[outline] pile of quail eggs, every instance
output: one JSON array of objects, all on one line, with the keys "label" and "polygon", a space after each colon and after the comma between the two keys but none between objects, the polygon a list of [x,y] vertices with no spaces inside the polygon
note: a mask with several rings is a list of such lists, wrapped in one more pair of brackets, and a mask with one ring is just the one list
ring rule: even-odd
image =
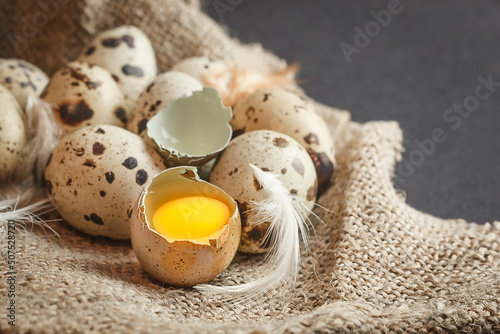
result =
[{"label": "pile of quail eggs", "polygon": [[[224,106],[216,88],[207,87],[207,77],[220,73],[230,65],[202,57],[185,59],[166,72],[158,74],[153,47],[145,34],[134,26],[123,26],[99,33],[76,60],[60,68],[50,79],[38,68],[19,60],[0,60],[0,103],[4,111],[0,114],[0,179],[14,174],[22,159],[27,140],[23,117],[27,96],[33,92],[52,107],[55,120],[63,131],[63,137],[53,151],[45,173],[45,186],[54,206],[65,221],[77,229],[91,235],[130,240],[138,258],[149,275],[175,286],[190,286],[211,280],[228,266],[237,250],[247,253],[262,253],[269,250],[270,245],[263,243],[268,224],[253,221],[255,203],[265,198],[266,193],[253,174],[250,164],[277,175],[290,193],[308,201],[311,209],[319,192],[328,186],[334,170],[333,142],[325,123],[308,101],[293,91],[277,87],[267,87],[250,92],[231,106]],[[232,215],[223,231],[207,245],[200,245],[190,240],[169,242],[153,229],[149,219],[151,212],[166,199],[188,195],[199,194],[220,199],[231,209]]]}]

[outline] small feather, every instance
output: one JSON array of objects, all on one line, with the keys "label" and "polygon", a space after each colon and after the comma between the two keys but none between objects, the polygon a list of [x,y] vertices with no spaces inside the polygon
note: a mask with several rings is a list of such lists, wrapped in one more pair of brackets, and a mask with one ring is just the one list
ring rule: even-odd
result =
[{"label": "small feather", "polygon": [[220,70],[207,73],[203,79],[203,85],[214,87],[218,90],[224,105],[229,106],[234,106],[239,99],[259,89],[274,87],[291,88],[296,86],[295,76],[299,69],[298,65],[292,65],[282,70],[266,75],[261,74],[254,70],[247,68],[240,68],[229,65]]},{"label": "small feather", "polygon": [[21,169],[22,177],[26,179],[34,170],[35,176],[35,182],[39,182],[44,174],[46,165],[51,153],[61,138],[61,129],[55,121],[51,106],[33,94],[30,94],[27,101],[26,110],[26,116],[25,123],[30,141],[25,151],[24,169]]},{"label": "small feather", "polygon": [[255,176],[268,194],[267,198],[260,202],[255,203],[257,212],[256,218],[258,222],[271,222],[263,242],[269,240],[273,246],[264,261],[264,276],[252,282],[234,286],[216,286],[205,284],[194,287],[203,293],[221,295],[227,300],[241,301],[254,298],[266,292],[286,280],[291,285],[296,281],[300,265],[300,237],[304,242],[304,246],[308,251],[308,216],[310,211],[305,204],[306,201],[294,195],[290,195],[288,190],[274,173],[263,171],[254,165],[250,164]]},{"label": "small feather", "polygon": [[42,183],[44,173],[47,162],[53,149],[60,139],[61,131],[55,120],[50,106],[32,93],[28,98],[26,109],[25,126],[30,140],[24,152],[24,160],[14,179],[22,181],[2,184],[0,191],[0,248],[6,243],[8,236],[8,226],[10,221],[15,221],[16,230],[26,231],[27,225],[37,225],[50,230],[55,233],[40,216],[54,209],[46,195]]}]

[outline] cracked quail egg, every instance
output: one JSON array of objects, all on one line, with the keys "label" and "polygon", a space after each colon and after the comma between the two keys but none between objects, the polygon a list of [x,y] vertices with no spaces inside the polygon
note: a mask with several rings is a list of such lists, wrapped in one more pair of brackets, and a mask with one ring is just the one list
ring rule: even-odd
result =
[{"label": "cracked quail egg", "polygon": [[187,287],[211,281],[230,264],[238,248],[241,230],[240,216],[235,201],[221,189],[200,179],[196,173],[196,168],[183,166],[168,169],[157,175],[146,184],[132,215],[131,230],[131,240],[133,248],[139,261],[145,270],[156,279],[174,286]]}]

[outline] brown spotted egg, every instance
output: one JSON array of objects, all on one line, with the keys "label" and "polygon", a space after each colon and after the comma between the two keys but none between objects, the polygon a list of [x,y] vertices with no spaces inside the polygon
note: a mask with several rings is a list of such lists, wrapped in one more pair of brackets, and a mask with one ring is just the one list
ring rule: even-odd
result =
[{"label": "brown spotted egg", "polygon": [[235,135],[255,130],[268,129],[286,134],[293,138],[305,148],[314,162],[318,178],[320,192],[324,191],[328,185],[333,174],[335,164],[333,139],[325,122],[316,112],[313,106],[294,92],[280,88],[265,88],[248,95],[239,100],[233,110],[234,117],[231,123]]},{"label": "brown spotted egg", "polygon": [[40,95],[50,80],[45,73],[37,67],[29,63],[19,59],[0,59],[0,84],[6,87],[18,101],[22,108],[25,108],[28,97],[32,92],[36,96]]},{"label": "brown spotted egg", "polygon": [[24,116],[20,105],[11,93],[4,87],[0,85],[0,180],[10,179],[20,167],[23,162],[24,150],[27,144],[27,136],[24,121]]},{"label": "brown spotted egg", "polygon": [[64,220],[74,227],[88,234],[105,236],[117,239],[130,239],[130,220],[139,195],[147,181],[155,175],[165,169],[163,162],[159,155],[138,136],[124,129],[114,126],[102,125],[82,128],[64,137],[55,148],[45,173],[46,189],[55,207]]},{"label": "brown spotted egg", "polygon": [[223,190],[236,200],[241,214],[242,229],[239,250],[246,253],[262,253],[268,251],[270,244],[261,244],[269,226],[269,222],[258,224],[255,217],[257,213],[255,203],[264,200],[267,194],[254,175],[250,163],[265,171],[274,173],[288,190],[292,194],[309,201],[309,209],[312,209],[317,193],[317,179],[314,165],[306,150],[291,137],[274,131],[260,130],[246,133],[232,140],[216,164],[210,177],[210,182]]},{"label": "brown spotted egg", "polygon": [[139,97],[131,113],[130,119],[128,123],[127,128],[131,131],[138,134],[143,138],[147,137],[146,125],[151,118],[157,114],[159,110],[165,108],[175,99],[188,96],[196,91],[200,91],[204,88],[199,81],[188,75],[180,72],[170,71],[158,75],[154,81],[149,85],[146,88]]},{"label": "brown spotted egg", "polygon": [[43,100],[52,106],[56,120],[63,130],[63,136],[76,129],[91,125],[99,125],[106,124],[120,126],[125,126],[127,115],[124,105],[123,95],[116,83],[108,72],[99,66],[81,62],[72,62],[62,68],[53,75],[50,82],[42,96]]},{"label": "brown spotted egg", "polygon": [[124,25],[119,27],[104,31],[97,35],[87,48],[83,52],[79,58],[80,60],[89,62],[100,66],[109,71],[113,76],[124,94],[127,109],[132,109],[137,98],[144,89],[155,77],[157,73],[157,65],[154,51],[150,41],[146,35],[137,27]]}]

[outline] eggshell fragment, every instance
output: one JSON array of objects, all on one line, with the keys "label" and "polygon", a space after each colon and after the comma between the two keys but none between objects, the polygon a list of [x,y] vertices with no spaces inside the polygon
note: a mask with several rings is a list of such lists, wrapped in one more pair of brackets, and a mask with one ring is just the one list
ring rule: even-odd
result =
[{"label": "eggshell fragment", "polygon": [[279,88],[268,88],[259,90],[240,99],[233,110],[234,117],[231,123],[235,135],[255,130],[268,129],[286,134],[293,138],[306,149],[314,163],[318,178],[320,192],[324,191],[328,185],[333,174],[335,162],[333,141],[325,121],[317,114],[311,104],[293,92]]},{"label": "eggshell fragment", "polygon": [[176,99],[147,122],[147,133],[150,140],[167,163],[174,166],[186,165],[193,166],[198,166],[209,161],[222,152],[228,144],[232,136],[232,130],[229,122],[232,117],[231,108],[223,106],[220,96],[214,88],[206,87],[201,91],[196,91],[190,96]]},{"label": "eggshell fragment", "polygon": [[120,126],[125,126],[127,115],[124,105],[123,95],[116,83],[108,72],[101,67],[86,63],[78,62],[74,62],[65,66],[55,73],[45,91],[42,95],[43,100],[52,105],[56,120],[63,130],[63,136],[76,129],[91,125],[100,125],[104,124]]},{"label": "eggshell fragment", "polygon": [[[195,167],[177,167],[166,170],[147,183],[133,212],[131,226],[131,239],[133,248],[139,261],[145,270],[153,277],[168,284],[181,287],[187,287],[211,281],[229,265],[237,250],[240,238],[241,228],[240,216],[236,202],[221,189],[202,180],[197,176]],[[217,237],[209,240],[209,244],[202,244],[187,240],[181,240],[170,242],[155,230],[152,224],[152,216],[160,206],[169,201],[186,196],[202,196],[217,199],[227,205],[230,210],[230,218]]]},{"label": "eggshell fragment", "polygon": [[126,25],[104,31],[97,35],[87,48],[86,47],[79,59],[85,61],[101,66],[112,74],[123,93],[125,97],[126,109],[130,110],[134,106],[135,102],[140,94],[144,89],[155,77],[157,73],[157,65],[154,51],[150,41],[146,35],[138,27]]},{"label": "eggshell fragment", "polygon": [[160,110],[166,108],[174,99],[189,96],[196,91],[200,91],[204,88],[199,81],[186,74],[179,72],[170,71],[160,74],[156,78],[140,95],[131,113],[130,119],[127,125],[128,129],[144,138],[147,138],[146,124]]},{"label": "eggshell fragment", "polygon": [[265,199],[267,194],[254,175],[249,164],[253,164],[262,170],[276,174],[285,187],[293,194],[310,202],[308,209],[312,209],[317,193],[317,180],[314,165],[306,150],[291,137],[274,131],[260,130],[246,133],[232,140],[217,162],[210,177],[210,182],[224,190],[237,201],[241,215],[242,229],[241,243],[238,250],[247,253],[262,253],[269,250],[270,244],[261,244],[269,226],[269,222],[257,223],[254,218],[258,213],[255,203]]},{"label": "eggshell fragment", "polygon": [[19,59],[0,59],[0,84],[6,87],[18,101],[22,108],[26,107],[28,97],[32,92],[35,96],[39,96],[47,85],[49,81],[48,76],[41,70],[37,67],[29,63]]},{"label": "eggshell fragment", "polygon": [[24,156],[24,150],[27,144],[27,136],[23,116],[23,112],[20,105],[11,93],[4,87],[0,85],[0,180],[5,180],[12,177],[22,164]]},{"label": "eggshell fragment", "polygon": [[165,168],[159,155],[138,136],[124,129],[114,126],[102,125],[82,128],[64,137],[55,148],[45,174],[47,191],[60,215],[72,226],[88,234],[106,236],[117,239],[130,239],[130,220],[138,197],[147,181]]}]

